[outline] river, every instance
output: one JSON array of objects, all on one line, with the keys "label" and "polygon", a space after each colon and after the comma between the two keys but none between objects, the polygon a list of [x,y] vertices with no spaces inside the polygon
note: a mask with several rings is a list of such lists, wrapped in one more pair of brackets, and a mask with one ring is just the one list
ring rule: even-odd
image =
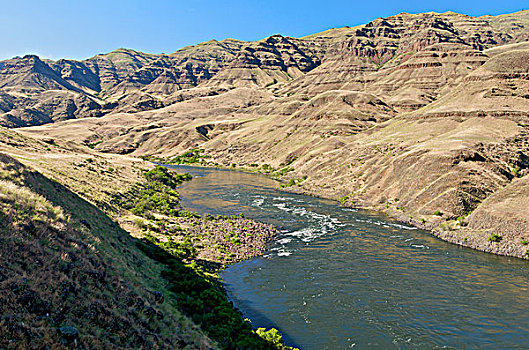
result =
[{"label": "river", "polygon": [[195,178],[179,188],[184,208],[197,212],[226,215],[243,212],[247,217],[275,225],[282,230],[278,240],[271,244],[265,256],[231,265],[221,273],[221,277],[231,300],[255,326],[280,329],[287,344],[304,349],[366,349],[503,348],[527,348],[529,343],[529,263],[519,259],[496,256],[453,245],[434,238],[427,232],[400,224],[380,214],[340,207],[337,202],[281,192],[277,188],[277,183],[262,176],[226,170],[174,166],[181,171],[191,173]]}]

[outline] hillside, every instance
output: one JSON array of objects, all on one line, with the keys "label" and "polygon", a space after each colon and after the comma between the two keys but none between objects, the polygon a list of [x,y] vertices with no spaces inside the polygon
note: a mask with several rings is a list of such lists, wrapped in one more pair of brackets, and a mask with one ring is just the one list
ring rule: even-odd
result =
[{"label": "hillside", "polygon": [[[87,145],[101,152],[170,158],[196,147],[204,149],[212,163],[251,170],[272,171],[287,183],[291,180],[299,184],[285,189],[341,200],[347,205],[379,210],[418,226],[434,230],[440,236],[453,242],[496,253],[525,257],[529,228],[523,204],[527,199],[523,189],[528,176],[529,156],[527,133],[529,106],[528,66],[529,10],[506,15],[473,17],[455,13],[398,14],[355,27],[336,28],[302,38],[293,38],[276,35],[254,42],[244,42],[231,39],[207,42],[181,49],[170,55],[155,55],[122,49],[78,62],[69,60],[49,61],[30,56],[4,61],[0,64],[1,124],[11,127],[46,124],[41,126],[18,129],[22,134],[42,138],[54,138]],[[501,236],[499,243],[487,240],[494,234]]]},{"label": "hillside", "polygon": [[[150,277],[160,275],[162,268],[143,254],[135,245],[138,240],[125,231],[94,204],[105,195],[101,189],[90,184],[93,175],[88,172],[78,184],[80,171],[69,173],[57,163],[84,162],[87,156],[61,145],[51,145],[22,137],[0,128],[1,145],[0,162],[0,227],[1,235],[0,294],[2,318],[0,322],[0,346],[8,348],[62,347],[103,348],[143,347],[154,348],[208,348],[215,345],[191,321],[186,319],[172,302],[162,303],[154,297],[158,293],[170,293],[162,279]],[[109,185],[122,176],[128,176],[120,185],[135,181],[136,176],[129,165],[119,169],[119,164],[100,159],[93,166],[93,171],[107,171],[110,165],[116,167],[116,174],[97,175],[100,185]],[[3,152],[8,152],[27,163],[47,169],[48,177]],[[108,186],[105,191],[113,191],[116,187]],[[71,190],[79,184],[77,194]]]},{"label": "hillside", "polygon": [[[267,242],[274,237],[277,229],[239,216],[227,217],[202,217],[181,208],[176,186],[191,179],[189,175],[180,175],[135,158],[101,154],[86,147],[51,139],[37,140],[0,127],[0,272],[0,348],[74,348],[225,349],[239,347],[261,349],[285,349],[277,332],[260,330],[259,334],[274,340],[274,344],[262,339],[232,306],[217,280],[212,276],[220,266],[261,254]],[[231,240],[224,239],[224,229],[232,233]],[[208,229],[205,235],[200,228]]]}]

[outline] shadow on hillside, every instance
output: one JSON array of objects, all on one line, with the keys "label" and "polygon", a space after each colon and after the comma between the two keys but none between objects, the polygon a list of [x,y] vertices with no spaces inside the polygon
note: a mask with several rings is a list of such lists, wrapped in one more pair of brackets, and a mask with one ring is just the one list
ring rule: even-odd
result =
[{"label": "shadow on hillside", "polygon": [[[243,321],[242,313],[228,299],[224,288],[217,280],[207,276],[176,259],[160,247],[146,240],[140,240],[137,246],[151,258],[165,265],[166,269],[162,272],[162,276],[169,282],[169,288],[173,293],[181,311],[199,325],[210,336],[220,344],[221,348],[249,348],[241,345],[248,344],[254,349],[275,349],[275,347],[268,344],[254,333],[250,331],[253,327],[248,323]],[[279,329],[272,321],[258,311],[251,309],[252,314],[257,315],[259,319],[265,322],[266,326]],[[290,338],[284,337],[290,347],[294,345]],[[214,268],[208,262],[207,266]]]},{"label": "shadow on hillside", "polygon": [[[5,169],[15,175],[13,180],[30,189],[45,198],[52,204],[61,208],[74,219],[74,225],[82,225],[88,228],[93,233],[100,234],[101,238],[105,238],[106,233],[118,234],[120,243],[124,237],[134,239],[116,223],[97,207],[82,198],[63,185],[46,177],[38,172],[27,169],[24,165],[17,160],[9,156],[0,153],[0,162],[5,163]],[[111,245],[116,245],[110,241]]]}]

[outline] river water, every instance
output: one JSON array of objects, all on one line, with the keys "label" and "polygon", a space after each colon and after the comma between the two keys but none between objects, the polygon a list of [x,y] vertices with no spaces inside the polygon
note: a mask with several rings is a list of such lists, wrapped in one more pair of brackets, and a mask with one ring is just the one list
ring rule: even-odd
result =
[{"label": "river water", "polygon": [[449,244],[433,237],[427,232],[402,225],[376,213],[342,208],[335,202],[299,195],[289,194],[277,190],[277,183],[265,177],[233,171],[177,166],[180,171],[191,173],[195,178],[180,188],[183,206],[195,212],[227,215],[242,212],[248,217],[275,225],[281,229],[279,240],[271,244],[265,256],[235,264],[223,271],[221,277],[232,301],[255,326],[280,329],[287,344],[304,349],[420,349],[451,348],[500,349],[529,347],[529,264],[522,260],[491,255]]}]

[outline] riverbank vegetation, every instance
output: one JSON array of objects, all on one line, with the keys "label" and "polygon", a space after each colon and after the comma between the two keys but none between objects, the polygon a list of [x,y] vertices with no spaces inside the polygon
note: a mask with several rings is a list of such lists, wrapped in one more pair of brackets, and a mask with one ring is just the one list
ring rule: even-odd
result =
[{"label": "riverbank vegetation", "polygon": [[218,269],[227,264],[261,254],[269,240],[277,234],[274,227],[246,219],[244,215],[220,216],[206,215],[202,216],[184,210],[180,207],[177,186],[191,178],[189,174],[180,175],[161,166],[155,168],[144,173],[145,181],[123,195],[118,201],[122,207],[129,210],[138,217],[134,222],[143,237],[137,246],[151,258],[164,265],[161,275],[169,284],[169,288],[181,312],[189,317],[223,348],[228,349],[240,348],[263,349],[289,349],[269,333],[261,331],[262,337],[253,330],[251,323],[244,320],[241,313],[232,307],[221,284],[215,276]]},{"label": "riverbank vegetation", "polygon": [[205,154],[203,149],[197,148],[193,148],[179,155],[170,158],[151,156],[143,156],[142,159],[149,161],[156,162],[173,165],[193,165],[214,166],[218,164],[209,161],[210,156]]},{"label": "riverbank vegetation", "polygon": [[179,200],[179,195],[175,188],[183,182],[191,180],[192,177],[187,173],[182,175],[170,172],[168,169],[161,166],[156,166],[155,168],[144,173],[145,182],[137,185],[124,194],[119,196],[118,201],[121,207],[131,211],[132,213],[140,216],[155,212],[166,215],[178,216]]},{"label": "riverbank vegetation", "polygon": [[280,182],[279,188],[282,189],[295,186],[300,187],[303,181],[307,180],[308,176],[306,175],[299,178],[288,177],[289,173],[294,172],[294,168],[290,166],[295,159],[286,163],[282,163],[276,168],[267,163],[260,164],[254,163],[238,165],[234,163],[228,166],[212,161],[210,155],[206,154],[205,149],[195,148],[187,151],[177,156],[171,157],[143,156],[142,159],[156,163],[171,165],[186,165],[223,168],[251,173],[261,174]]}]

